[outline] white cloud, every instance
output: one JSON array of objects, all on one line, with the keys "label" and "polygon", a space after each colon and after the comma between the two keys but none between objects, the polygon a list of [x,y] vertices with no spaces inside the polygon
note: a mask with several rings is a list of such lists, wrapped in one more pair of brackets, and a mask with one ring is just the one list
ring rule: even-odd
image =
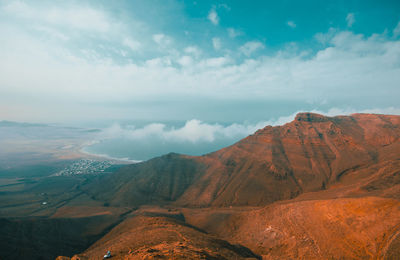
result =
[{"label": "white cloud", "polygon": [[[104,129],[98,136],[98,139],[114,139],[119,138],[133,140],[153,139],[160,140],[164,142],[188,142],[192,143],[205,142],[212,143],[219,139],[231,139],[236,141],[249,135],[254,133],[258,130],[268,126],[276,126],[283,125],[292,121],[298,113],[305,111],[298,111],[287,116],[282,116],[276,119],[272,119],[267,121],[261,121],[255,124],[239,124],[235,123],[230,125],[224,126],[220,124],[209,124],[196,119],[188,120],[181,128],[169,127],[162,123],[154,123],[146,125],[141,128],[137,128],[130,126],[121,127],[118,123]],[[356,113],[394,114],[400,116],[400,108],[387,107],[389,108],[382,108],[358,110],[353,108],[342,109],[340,108],[332,108],[326,111],[318,110],[306,111],[320,114],[327,116],[350,115]]]},{"label": "white cloud", "polygon": [[176,61],[180,64],[180,65],[184,67],[188,67],[188,66],[192,65],[193,61],[192,57],[190,56],[183,56],[181,57]]},{"label": "white cloud", "polygon": [[127,46],[128,47],[133,51],[137,51],[139,50],[141,46],[140,42],[137,41],[129,38],[125,38],[123,41],[123,45]]},{"label": "white cloud", "polygon": [[153,39],[157,44],[161,44],[161,43],[165,36],[164,34],[154,34],[152,38],[153,38]]},{"label": "white cloud", "polygon": [[[182,97],[207,98],[211,97],[217,100],[281,100],[285,101],[326,100],[324,107],[335,102],[343,102],[344,98],[377,107],[383,103],[388,106],[393,105],[400,93],[398,85],[400,81],[400,41],[383,34],[375,34],[369,37],[347,31],[332,30],[314,37],[327,44],[318,51],[304,55],[303,49],[289,48],[266,54],[252,56],[256,51],[266,47],[259,41],[249,41],[238,49],[247,57],[236,55],[235,50],[226,50],[224,57],[214,57],[197,46],[191,46],[181,51],[170,51],[183,47],[185,43],[174,41],[167,35],[150,33],[140,38],[142,42],[140,48],[146,48],[146,43],[153,41],[163,47],[159,51],[143,58],[148,60],[119,60],[113,58],[107,46],[113,44],[103,39],[108,39],[114,28],[108,15],[99,15],[110,26],[106,34],[98,33],[101,26],[90,25],[92,32],[83,31],[75,34],[77,27],[72,24],[73,30],[65,30],[54,25],[54,21],[32,19],[41,8],[15,4],[5,11],[3,6],[0,15],[10,14],[17,10],[22,18],[2,19],[0,33],[3,37],[0,42],[0,106],[0,118],[19,113],[27,118],[32,118],[39,115],[56,118],[68,117],[85,119],[93,115],[100,117],[107,114],[108,118],[138,116],[136,101],[151,102],[161,97],[166,100]],[[71,35],[84,37],[90,44],[73,48],[67,45],[73,40]],[[117,31],[113,34],[119,47],[125,38],[133,40],[137,34],[123,34]],[[104,115],[92,107],[103,106]],[[104,43],[100,51],[94,43]],[[48,38],[62,39],[57,44]],[[144,117],[153,114],[143,109]],[[393,30],[393,36],[398,34],[399,26]],[[55,34],[49,38],[40,34]],[[125,109],[124,104],[129,104],[131,110]],[[130,44],[135,50],[139,47],[135,44]],[[26,24],[41,22],[30,27]],[[103,104],[122,104],[118,106]]]},{"label": "white cloud", "polygon": [[152,37],[154,41],[155,42],[161,47],[166,47],[172,43],[172,38],[164,34],[160,33],[161,34],[154,34]]},{"label": "white cloud", "polygon": [[171,66],[172,62],[170,58],[168,57],[157,57],[157,58],[146,60],[145,65],[146,63],[146,68],[151,70],[152,69],[162,69],[162,68]]},{"label": "white cloud", "polygon": [[70,37],[64,34],[57,30],[45,26],[37,25],[39,26],[34,26],[34,29],[40,32],[46,33],[48,35],[55,38],[59,39],[63,41],[69,40],[70,38]]},{"label": "white cloud", "polygon": [[71,26],[80,29],[89,30],[93,29],[102,32],[109,31],[110,25],[105,16],[102,12],[97,10],[86,8],[81,9],[65,10],[58,9],[54,9],[49,12],[47,17],[48,21],[50,21],[57,24]]},{"label": "white cloud", "polygon": [[208,17],[207,17],[214,25],[218,25],[219,23],[219,17],[217,12],[216,11],[215,7],[213,7],[209,12]]},{"label": "white cloud", "polygon": [[239,139],[253,133],[257,130],[264,127],[269,122],[260,122],[256,124],[233,124],[226,126],[218,124],[211,124],[205,123],[199,120],[194,119],[186,122],[185,125],[179,128],[168,127],[164,124],[158,123],[149,124],[141,128],[136,128],[133,126],[122,127],[118,124],[115,124],[110,127],[103,130],[99,135],[99,139],[106,139],[123,138],[132,140],[154,139],[171,142],[188,142],[193,143],[204,142],[211,143],[219,139]]},{"label": "white cloud", "polygon": [[253,53],[264,48],[265,48],[264,44],[258,41],[251,41],[247,42],[239,48],[240,52],[241,52],[247,56],[249,56]]},{"label": "white cloud", "polygon": [[201,50],[196,46],[189,46],[185,48],[184,51],[185,53],[190,54],[196,57],[197,59],[201,54]]},{"label": "white cloud", "polygon": [[287,24],[287,25],[292,28],[296,28],[297,25],[292,21],[288,21]]},{"label": "white cloud", "polygon": [[319,42],[324,45],[330,42],[337,32],[337,30],[333,28],[329,28],[328,32],[326,33],[319,33],[315,34],[314,38]]},{"label": "white cloud", "polygon": [[[0,86],[2,93],[2,103],[12,100],[6,94],[24,102],[23,96],[35,95],[40,100],[46,100],[49,96],[54,100],[74,100],[85,102],[121,101],[141,97],[150,97],[154,95],[210,95],[216,98],[250,98],[254,97],[265,98],[285,98],[289,96],[300,100],[308,96],[331,100],[339,97],[344,91],[349,97],[362,98],[375,97],[368,99],[372,102],[385,93],[390,93],[389,98],[399,94],[398,82],[400,82],[400,41],[388,41],[381,37],[372,37],[368,38],[348,32],[338,32],[331,38],[329,46],[306,58],[296,54],[263,56],[239,62],[230,57],[201,59],[194,61],[186,57],[157,57],[148,61],[143,65],[131,63],[125,64],[117,64],[100,56],[94,63],[77,54],[63,52],[24,34],[13,34],[0,42],[1,55],[0,66],[1,71]],[[248,44],[240,50],[248,55],[260,48],[261,42],[253,46]],[[174,60],[184,66],[185,73],[170,66]],[[3,26],[0,31],[4,35],[11,35]]]},{"label": "white cloud", "polygon": [[221,47],[221,40],[219,38],[215,37],[211,39],[213,40],[212,41],[213,47],[215,50],[219,50]]},{"label": "white cloud", "polygon": [[33,11],[29,6],[24,3],[20,1],[13,1],[9,3],[3,6],[2,5],[2,9],[9,13],[15,14],[19,16],[25,17],[29,17],[33,16]]},{"label": "white cloud", "polygon": [[231,28],[229,28],[227,29],[229,37],[231,38],[235,38],[243,34],[242,32],[235,30],[237,29]]},{"label": "white cloud", "polygon": [[400,22],[398,22],[398,23],[394,29],[393,30],[393,37],[395,37],[395,38],[399,36],[400,34]]},{"label": "white cloud", "polygon": [[91,30],[101,32],[105,32],[109,30],[111,26],[111,22],[105,13],[99,10],[87,7],[77,7],[79,6],[61,8],[53,7],[46,8],[42,7],[34,7],[23,2],[19,1],[15,1],[3,6],[3,10],[10,14],[26,19],[30,20],[34,23],[43,22],[53,25],[73,28],[83,30]]},{"label": "white cloud", "polygon": [[208,67],[221,67],[225,65],[230,63],[231,61],[231,60],[225,57],[218,57],[216,58],[211,58],[204,60],[203,64]]},{"label": "white cloud", "polygon": [[355,20],[354,13],[349,13],[346,17],[347,26],[349,27],[353,27],[352,26],[355,22]]}]

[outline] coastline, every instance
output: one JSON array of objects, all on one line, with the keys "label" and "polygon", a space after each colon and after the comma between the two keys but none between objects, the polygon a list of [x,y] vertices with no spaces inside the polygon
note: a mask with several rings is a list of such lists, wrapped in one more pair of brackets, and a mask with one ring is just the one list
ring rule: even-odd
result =
[{"label": "coastline", "polygon": [[78,151],[80,154],[92,157],[104,160],[107,160],[119,163],[128,164],[133,164],[143,162],[139,160],[132,160],[128,158],[123,158],[113,157],[106,154],[101,154],[90,152],[84,149],[89,145],[82,145]]},{"label": "coastline", "polygon": [[108,160],[114,164],[133,164],[143,162],[138,160],[132,160],[128,158],[123,158],[113,157],[106,154],[101,154],[90,152],[86,150],[87,147],[98,142],[99,141],[90,141],[82,142],[83,140],[77,142],[71,143],[64,145],[62,149],[58,149],[52,153],[56,158],[64,160],[79,159],[90,159],[102,161]]}]

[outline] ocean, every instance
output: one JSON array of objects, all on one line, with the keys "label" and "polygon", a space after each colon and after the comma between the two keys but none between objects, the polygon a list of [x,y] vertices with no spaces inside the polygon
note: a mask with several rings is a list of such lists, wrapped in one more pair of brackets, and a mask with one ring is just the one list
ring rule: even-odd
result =
[{"label": "ocean", "polygon": [[83,148],[83,152],[122,160],[139,161],[143,161],[172,152],[181,154],[192,155],[203,155],[233,144],[248,135],[265,126],[265,122],[261,122],[257,124],[230,124],[224,125],[216,123],[207,123],[196,120],[190,120],[178,125],[169,125],[165,123],[153,123],[137,127],[133,125],[122,125],[117,123],[103,129],[94,136],[94,140],[87,146]]}]

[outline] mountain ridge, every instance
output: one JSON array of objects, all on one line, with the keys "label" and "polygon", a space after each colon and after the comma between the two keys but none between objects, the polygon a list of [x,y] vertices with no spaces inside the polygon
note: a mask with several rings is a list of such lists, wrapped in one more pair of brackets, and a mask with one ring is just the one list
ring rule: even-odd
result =
[{"label": "mountain ridge", "polygon": [[128,166],[112,176],[105,177],[104,186],[110,187],[105,191],[96,190],[94,185],[88,189],[93,195],[113,205],[138,206],[156,201],[160,203],[174,203],[180,206],[262,206],[278,200],[294,198],[303,193],[322,190],[340,182],[347,174],[374,164],[389,161],[395,164],[399,157],[392,151],[400,148],[400,117],[371,114],[353,114],[349,116],[328,117],[312,113],[298,113],[293,121],[281,126],[267,126],[262,129],[232,145],[212,153],[201,156],[180,155],[171,153],[136,165]]},{"label": "mountain ridge", "polygon": [[292,122],[279,126],[267,126],[232,145],[202,156],[191,156],[172,153],[137,164],[127,166],[112,174],[104,176],[82,187],[87,194],[108,206],[128,208],[132,209],[126,219],[81,254],[71,259],[101,259],[106,251],[111,250],[114,259],[151,259],[156,258],[201,259],[283,259],[395,259],[400,255],[400,116],[365,114],[329,117],[313,113],[299,113]]}]

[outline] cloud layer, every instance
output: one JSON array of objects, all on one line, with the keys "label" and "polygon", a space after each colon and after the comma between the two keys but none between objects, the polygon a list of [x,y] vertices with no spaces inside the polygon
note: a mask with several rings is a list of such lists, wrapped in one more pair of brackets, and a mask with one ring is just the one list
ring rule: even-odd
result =
[{"label": "cloud layer", "polygon": [[[163,123],[152,123],[139,128],[131,125],[123,126],[116,124],[102,130],[98,137],[99,140],[122,138],[132,140],[154,139],[171,142],[182,142],[197,143],[201,142],[212,143],[219,139],[227,139],[237,141],[269,125],[276,126],[285,124],[294,120],[296,114],[304,111],[298,111],[290,115],[280,117],[267,121],[261,121],[255,124],[238,124],[222,125],[217,123],[213,124],[208,123],[195,119],[187,121],[183,126],[179,127],[168,126]],[[395,114],[400,115],[400,109],[391,107],[381,109],[372,109],[364,110],[332,108],[327,111],[313,110],[309,112],[322,114],[327,116],[348,115],[355,113]]]},{"label": "cloud layer", "polygon": [[[234,124],[226,125],[206,123],[195,119],[189,120],[182,126],[173,126],[160,123],[154,123],[146,125],[142,127],[135,127],[131,125],[122,126],[119,124],[115,124],[102,130],[95,138],[95,142],[90,146],[84,149],[89,152],[119,158],[126,158],[136,161],[145,160],[171,152],[193,155],[199,155],[209,153],[230,145],[268,125],[282,125],[293,120],[298,112],[289,115],[280,117],[269,121],[264,121],[253,124]],[[333,108],[328,111],[312,111],[330,116],[351,114],[355,112],[373,113],[394,114],[400,115],[400,109],[390,108],[382,109],[373,109],[362,111],[350,109],[345,110]]]},{"label": "cloud layer", "polygon": [[125,138],[131,140],[142,140],[148,138],[153,138],[164,141],[173,142],[187,142],[194,143],[203,142],[210,143],[214,142],[218,139],[227,139],[236,140],[252,133],[268,124],[268,122],[260,122],[254,125],[250,124],[246,125],[242,124],[233,124],[226,126],[218,124],[211,124],[205,123],[199,120],[194,119],[188,121],[181,127],[176,128],[174,127],[169,127],[165,124],[161,123],[155,123],[149,124],[141,128],[136,128],[133,126],[127,126],[123,127],[119,124],[115,124],[110,127],[105,129],[100,133],[98,138],[101,139]]},{"label": "cloud layer", "polygon": [[218,124],[210,124],[193,119],[188,121],[182,126],[178,127],[170,126],[160,123],[153,123],[137,128],[131,125],[122,126],[118,123],[102,130],[97,136],[92,144],[84,149],[88,152],[118,158],[127,158],[131,160],[145,160],[171,152],[193,155],[199,155],[211,152],[232,144],[260,128],[264,126],[267,122],[261,122],[258,124],[233,124],[225,126]]},{"label": "cloud layer", "polygon": [[[77,117],[83,120],[93,117],[134,116],[140,114],[135,109],[138,103],[153,103],[157,100],[187,100],[187,107],[195,100],[214,100],[215,104],[223,100],[246,100],[250,103],[254,100],[297,102],[333,107],[344,103],[356,108],[362,103],[372,107],[395,106],[400,95],[400,54],[399,25],[384,32],[370,35],[357,34],[351,31],[334,28],[318,33],[311,40],[314,48],[305,47],[293,42],[275,51],[268,46],[268,39],[241,39],[244,33],[232,27],[220,29],[226,34],[217,37],[213,34],[206,35],[207,46],[194,41],[182,41],[163,31],[131,18],[129,25],[105,9],[82,5],[46,6],[16,1],[1,3],[0,8],[1,19],[0,32],[2,39],[0,43],[0,116],[6,119],[43,117],[48,118]],[[216,11],[223,7],[211,7],[203,18],[215,31],[221,24],[221,19]],[[355,22],[354,15],[350,13],[344,18],[350,28]],[[284,26],[296,27],[295,21],[289,21]],[[165,105],[165,117],[168,117],[169,105]],[[194,118],[189,110],[184,118]]]}]

